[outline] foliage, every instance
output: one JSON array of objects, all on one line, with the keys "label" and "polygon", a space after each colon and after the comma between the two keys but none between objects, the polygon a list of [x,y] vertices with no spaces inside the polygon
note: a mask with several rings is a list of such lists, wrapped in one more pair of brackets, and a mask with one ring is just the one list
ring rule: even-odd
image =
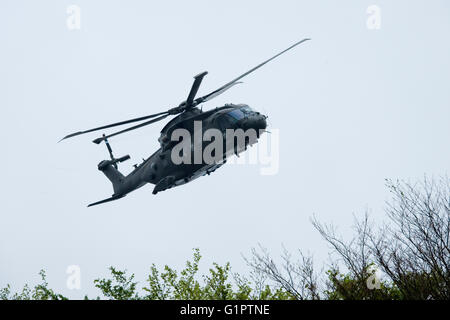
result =
[{"label": "foliage", "polygon": [[328,279],[327,288],[324,292],[325,298],[329,300],[401,300],[403,297],[397,287],[390,282],[375,280],[373,281],[379,281],[378,286],[379,287],[370,289],[367,283],[374,280],[370,277],[376,273],[374,269],[371,273],[370,269],[366,271],[365,275],[361,278],[354,277],[351,273],[343,274],[339,273],[339,270],[335,269],[327,270]]},{"label": "foliage", "polygon": [[126,270],[122,271],[117,270],[113,267],[110,268],[112,279],[98,279],[94,280],[95,286],[100,289],[104,296],[110,299],[119,300],[135,300],[139,298],[139,297],[136,291],[137,282],[134,282],[134,274],[128,277],[126,273]]},{"label": "foliage", "polygon": [[[161,300],[172,299],[195,300],[201,299],[240,300],[254,299],[281,300],[300,299],[317,300],[321,299],[336,300],[400,300],[407,299],[418,300],[431,299],[450,300],[450,185],[448,177],[435,181],[426,179],[421,183],[413,184],[403,181],[393,182],[387,179],[387,186],[393,196],[386,209],[389,222],[376,229],[366,212],[361,219],[355,218],[355,234],[350,241],[345,241],[337,232],[333,225],[322,224],[314,217],[311,223],[333,250],[331,263],[325,268],[326,272],[317,272],[311,255],[306,255],[299,251],[300,257],[296,262],[286,249],[281,257],[281,264],[275,262],[265,248],[253,249],[251,257],[245,259],[251,270],[250,279],[232,272],[230,264],[220,265],[215,262],[206,275],[199,276],[200,250],[194,249],[192,261],[187,261],[184,269],[179,272],[166,265],[161,272],[153,263],[143,288],[139,288],[135,275],[110,267],[111,279],[95,279],[94,284],[106,299],[123,300]],[[31,300],[61,300],[66,298],[48,287],[45,271],[40,270],[41,282],[32,289],[26,284],[19,293],[12,293],[9,285],[0,290],[0,299]],[[382,278],[376,271],[382,272]]]},{"label": "foliage", "polygon": [[[386,212],[389,221],[377,229],[371,224],[367,211],[361,219],[355,218],[355,236],[349,241],[345,241],[337,232],[335,226],[321,224],[316,218],[312,219],[313,225],[332,248],[334,258],[331,262],[325,275],[317,273],[314,269],[311,256],[306,256],[300,251],[301,260],[294,262],[286,251],[282,258],[281,266],[276,264],[264,248],[252,251],[252,257],[246,261],[251,268],[265,275],[297,299],[339,299],[362,300],[397,299],[420,300],[431,299],[450,300],[450,180],[446,177],[435,180],[425,178],[423,182],[412,184],[408,182],[386,180],[387,187],[392,195],[392,199],[387,203]],[[384,278],[378,279],[374,269],[379,269]],[[375,278],[377,282],[377,288],[370,284]]]},{"label": "foliage", "polygon": [[41,278],[41,283],[36,285],[32,290],[28,285],[25,285],[21,291],[17,293],[12,293],[11,288],[9,284],[4,288],[0,288],[0,300],[64,300],[68,299],[60,294],[56,294],[52,289],[48,288],[48,284],[46,280],[46,274],[44,270],[40,270],[39,274]]},{"label": "foliage", "polygon": [[[99,289],[105,298],[113,300],[161,300],[172,299],[195,300],[203,299],[208,300],[224,300],[273,299],[288,299],[292,296],[282,289],[266,286],[260,292],[252,288],[250,282],[242,276],[232,273],[230,264],[226,263],[223,267],[215,262],[207,274],[200,277],[198,274],[201,257],[199,249],[195,249],[192,261],[187,261],[184,269],[179,272],[166,265],[160,272],[154,264],[150,268],[150,273],[142,290],[138,290],[138,283],[135,279],[135,275],[110,267],[110,278],[96,279],[93,284]],[[66,298],[49,288],[45,276],[45,272],[41,270],[42,283],[35,286],[32,291],[26,284],[20,293],[12,293],[9,285],[0,290],[0,300],[6,300],[44,300],[53,299],[58,300]]]}]

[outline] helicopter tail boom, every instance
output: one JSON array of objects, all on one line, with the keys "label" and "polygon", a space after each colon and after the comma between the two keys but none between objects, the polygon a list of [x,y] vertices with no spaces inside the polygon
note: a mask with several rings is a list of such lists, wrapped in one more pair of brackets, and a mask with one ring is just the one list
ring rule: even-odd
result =
[{"label": "helicopter tail boom", "polygon": [[114,192],[117,193],[119,192],[121,184],[123,183],[124,177],[122,173],[117,169],[114,167],[114,163],[112,161],[108,160],[104,160],[98,164],[98,169],[104,173],[106,177],[110,180],[113,186]]}]

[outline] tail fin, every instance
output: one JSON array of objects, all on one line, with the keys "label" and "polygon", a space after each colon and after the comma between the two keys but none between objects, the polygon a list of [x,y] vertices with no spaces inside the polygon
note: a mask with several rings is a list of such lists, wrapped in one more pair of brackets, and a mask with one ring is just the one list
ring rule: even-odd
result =
[{"label": "tail fin", "polygon": [[109,198],[99,201],[89,204],[88,207],[89,207],[101,204],[112,201],[119,199],[123,197],[124,197],[124,195],[122,196],[113,196]]}]

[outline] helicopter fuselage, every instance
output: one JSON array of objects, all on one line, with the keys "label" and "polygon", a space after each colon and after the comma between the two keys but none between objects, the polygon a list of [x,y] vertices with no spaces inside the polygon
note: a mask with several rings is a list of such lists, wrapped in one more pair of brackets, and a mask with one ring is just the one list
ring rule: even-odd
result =
[{"label": "helicopter fuselage", "polygon": [[[90,204],[91,206],[119,199],[128,193],[148,183],[155,184],[153,194],[173,187],[187,183],[200,176],[211,173],[222,165],[230,154],[242,152],[247,146],[257,142],[260,135],[266,127],[266,116],[243,104],[230,104],[204,112],[197,107],[222,94],[236,85],[242,83],[241,79],[293,48],[311,39],[306,38],[295,43],[286,49],[259,64],[213,91],[197,98],[197,94],[204,77],[208,74],[207,70],[195,76],[194,80],[186,100],[182,102],[177,106],[161,112],[121,121],[82,131],[74,132],[63,137],[60,141],[80,135],[124,125],[136,123],[132,126],[97,138],[92,141],[97,144],[105,141],[111,160],[105,160],[99,163],[98,169],[102,171],[113,184],[114,193],[112,197]],[[147,126],[164,119],[169,116],[176,116],[162,130],[159,140],[161,147],[140,165],[136,165],[134,170],[126,176],[122,175],[117,169],[118,164],[130,158],[128,155],[120,158],[115,158],[109,143],[108,138]]]},{"label": "helicopter fuselage", "polygon": [[[119,198],[134,190],[139,188],[148,183],[155,184],[153,194],[187,183],[199,177],[212,172],[224,164],[227,156],[239,153],[246,149],[247,145],[256,143],[259,136],[266,128],[266,116],[243,104],[236,105],[230,104],[204,112],[199,109],[195,108],[172,119],[162,130],[159,140],[161,147],[141,164],[136,166],[130,174],[124,176],[107,160],[101,162],[98,167],[113,183],[114,192],[113,197]],[[200,148],[201,155],[206,147],[210,144],[212,139],[204,139],[206,131],[214,129],[222,135],[213,139],[222,139],[223,146],[221,155],[214,155],[217,160],[213,162],[202,159],[199,162],[194,153],[195,148]],[[245,141],[239,145],[235,140],[227,142],[227,132],[240,129],[244,134],[252,130],[256,135],[247,135]],[[173,139],[177,129],[184,130],[194,138]],[[173,159],[179,155],[179,149],[183,152],[190,150],[189,155],[183,155],[186,161],[179,163]]]}]

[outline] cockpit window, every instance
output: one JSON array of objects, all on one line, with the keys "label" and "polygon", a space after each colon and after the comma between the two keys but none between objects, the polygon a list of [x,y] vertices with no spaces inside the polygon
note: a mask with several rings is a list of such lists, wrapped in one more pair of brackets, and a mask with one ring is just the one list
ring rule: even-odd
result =
[{"label": "cockpit window", "polygon": [[229,115],[234,118],[234,119],[239,120],[245,117],[244,113],[239,109],[234,109],[236,110],[233,110],[227,113]]},{"label": "cockpit window", "polygon": [[253,111],[249,106],[245,106],[239,109],[246,113],[252,113]]}]

